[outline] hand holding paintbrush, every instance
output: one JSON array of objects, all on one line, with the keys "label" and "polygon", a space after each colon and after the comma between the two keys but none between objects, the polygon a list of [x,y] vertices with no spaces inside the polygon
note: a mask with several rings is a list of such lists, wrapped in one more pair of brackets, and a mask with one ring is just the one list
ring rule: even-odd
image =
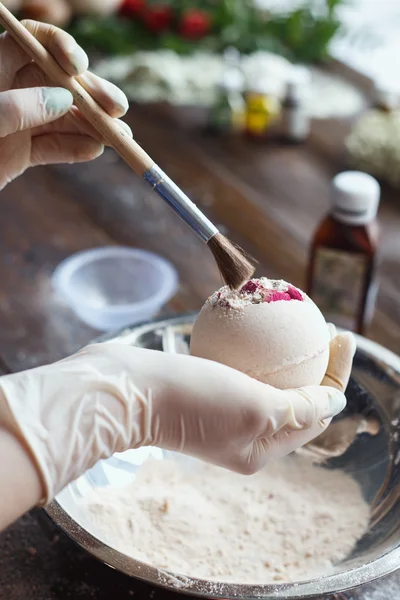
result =
[{"label": "hand holding paintbrush", "polygon": [[108,145],[114,148],[131,168],[151,186],[154,190],[209,247],[213,254],[224,281],[233,289],[252,276],[254,269],[252,262],[246,257],[243,251],[218,232],[219,231],[154,162],[149,156],[110,115],[105,112],[87,91],[83,78],[73,77],[66,73],[42,45],[11,13],[0,1],[0,22],[20,46],[56,84],[69,90],[73,95],[75,104],[86,118],[101,135]]}]

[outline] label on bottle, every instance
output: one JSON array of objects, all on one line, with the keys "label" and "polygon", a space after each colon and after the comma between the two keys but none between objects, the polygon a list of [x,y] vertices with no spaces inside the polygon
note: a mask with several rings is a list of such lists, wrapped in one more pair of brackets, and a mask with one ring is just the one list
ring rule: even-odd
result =
[{"label": "label on bottle", "polygon": [[247,98],[247,128],[249,133],[256,136],[261,136],[265,134],[271,123],[279,112],[278,106],[274,100],[263,95],[253,94],[249,94]]},{"label": "label on bottle", "polygon": [[249,133],[256,135],[260,135],[264,134],[268,126],[269,122],[269,117],[267,113],[261,110],[257,111],[252,110],[254,111],[248,112],[247,117],[247,125]]},{"label": "label on bottle", "polygon": [[353,253],[334,249],[320,248],[316,250],[314,261],[314,275],[312,287],[312,298],[324,315],[327,321],[345,329],[355,331],[357,327],[357,321],[362,307],[367,271],[369,265],[368,257],[363,254]]}]

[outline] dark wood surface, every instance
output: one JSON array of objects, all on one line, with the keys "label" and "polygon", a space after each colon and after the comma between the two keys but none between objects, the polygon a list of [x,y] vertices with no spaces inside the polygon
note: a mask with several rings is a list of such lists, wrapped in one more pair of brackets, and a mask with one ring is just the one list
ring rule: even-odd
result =
[{"label": "dark wood surface", "polygon": [[[112,152],[108,151],[100,160],[88,165],[40,168],[28,172],[1,193],[0,248],[0,371],[13,372],[59,359],[90,341],[97,333],[81,323],[52,291],[50,280],[53,270],[62,259],[81,249],[113,244],[124,244],[153,250],[173,261],[180,274],[180,289],[165,311],[170,314],[199,309],[209,293],[219,286],[220,280],[210,252],[186,228],[157,197],[153,196]],[[257,257],[260,273],[289,280],[299,286],[303,286],[309,241],[313,231],[329,204],[329,179],[346,164],[343,141],[347,125],[333,121],[315,124],[309,143],[303,147],[257,144],[242,140],[217,139],[192,128],[193,116],[182,111],[174,113],[165,108],[135,107],[129,117],[135,136],[162,166],[214,220],[226,233]],[[38,522],[34,513],[23,518],[0,536],[0,600],[128,599],[132,598],[170,600],[178,596],[149,588],[98,563],[54,530],[45,532]],[[381,286],[376,314],[370,332],[372,338],[400,354],[400,195],[384,189],[380,213],[383,228]],[[397,597],[400,577],[395,574],[386,580],[345,595],[348,600],[383,600]]]}]

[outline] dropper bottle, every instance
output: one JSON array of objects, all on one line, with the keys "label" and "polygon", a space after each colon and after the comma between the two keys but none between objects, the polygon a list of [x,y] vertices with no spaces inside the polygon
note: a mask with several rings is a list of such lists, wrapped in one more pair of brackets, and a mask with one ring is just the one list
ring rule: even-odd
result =
[{"label": "dropper bottle", "polygon": [[372,176],[362,172],[349,171],[338,174],[333,180],[331,192],[332,196],[332,205],[330,213],[325,217],[316,230],[312,243],[308,272],[308,294],[320,308],[326,319],[336,325],[363,335],[373,315],[378,286],[376,276],[378,253],[379,226],[376,218],[380,197],[380,186]]}]

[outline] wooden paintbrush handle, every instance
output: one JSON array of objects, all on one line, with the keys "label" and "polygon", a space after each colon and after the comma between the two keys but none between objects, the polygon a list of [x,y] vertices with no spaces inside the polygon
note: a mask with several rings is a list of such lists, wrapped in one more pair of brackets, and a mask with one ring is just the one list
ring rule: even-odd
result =
[{"label": "wooden paintbrush handle", "polygon": [[140,146],[119,126],[118,122],[105,112],[75,78],[66,73],[44,47],[12,14],[0,1],[0,23],[13,38],[53,81],[58,85],[69,90],[73,95],[75,104],[86,118],[101,135],[108,145],[114,148],[131,168],[142,177],[144,173],[153,166],[154,162]]}]

